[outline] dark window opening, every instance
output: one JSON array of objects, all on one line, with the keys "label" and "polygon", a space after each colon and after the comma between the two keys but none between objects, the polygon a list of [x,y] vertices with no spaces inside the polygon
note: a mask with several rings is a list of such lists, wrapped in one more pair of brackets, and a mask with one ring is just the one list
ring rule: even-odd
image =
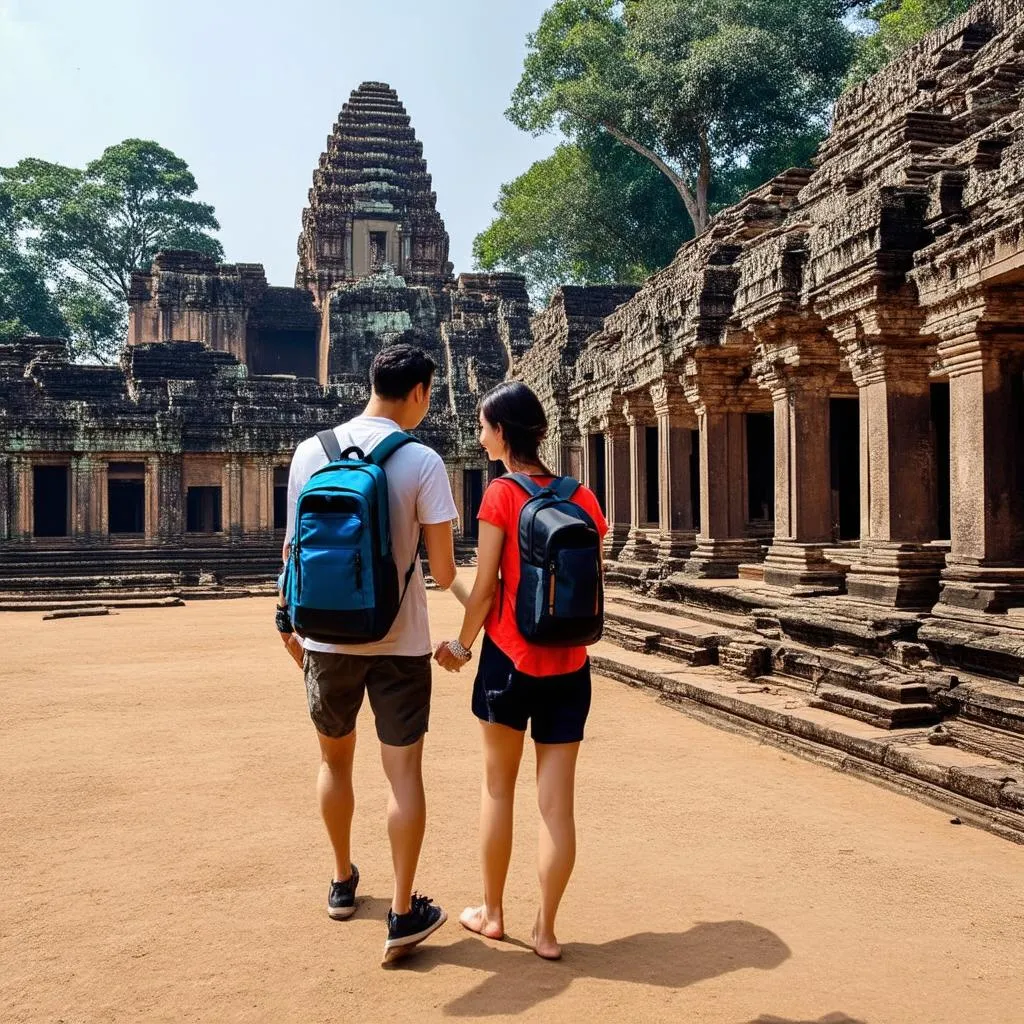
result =
[{"label": "dark window opening", "polygon": [[187,488],[187,533],[217,533],[222,531],[221,510],[221,486],[200,486]]},{"label": "dark window opening", "polygon": [[931,385],[931,413],[936,469],[937,539],[949,539],[951,535],[950,424],[950,389],[948,383],[940,382]]},{"label": "dark window opening", "polygon": [[694,529],[699,532],[701,528],[700,472],[700,430],[691,430],[690,464],[690,492]]},{"label": "dark window opening", "polygon": [[772,413],[751,413],[746,416],[748,501],[748,521],[769,522],[774,519],[774,420]]},{"label": "dark window opening", "polygon": [[645,431],[646,494],[646,523],[658,523],[660,519],[659,455],[659,428],[655,426],[646,426]]},{"label": "dark window opening", "polygon": [[588,484],[596,496],[603,514],[607,514],[607,482],[606,441],[604,433],[598,433],[590,436],[589,441],[590,447],[590,480]]},{"label": "dark window opening", "polygon": [[287,522],[288,486],[289,468],[275,468],[273,482],[273,530],[286,530]]},{"label": "dark window opening", "polygon": [[479,535],[478,515],[482,501],[484,485],[484,472],[478,468],[464,471],[463,487],[464,513],[463,534],[465,538],[475,540]]},{"label": "dark window opening", "polygon": [[832,497],[832,510],[831,515],[833,538],[843,541],[859,539],[861,532],[860,479],[859,400],[855,398],[839,398],[830,400],[831,493]]},{"label": "dark window opening", "polygon": [[374,271],[379,270],[384,266],[387,261],[387,232],[380,232],[376,231],[369,233],[370,259],[370,269]]},{"label": "dark window opening", "polygon": [[69,467],[59,466],[33,466],[33,534],[37,537],[63,537],[69,535]]},{"label": "dark window opening", "polygon": [[143,534],[145,530],[145,467],[143,463],[113,462],[108,465],[108,533],[113,534]]}]

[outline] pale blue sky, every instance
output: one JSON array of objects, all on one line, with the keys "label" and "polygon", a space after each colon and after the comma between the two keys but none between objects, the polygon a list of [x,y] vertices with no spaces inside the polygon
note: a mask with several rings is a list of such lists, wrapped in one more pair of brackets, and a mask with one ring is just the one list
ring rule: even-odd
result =
[{"label": "pale blue sky", "polygon": [[128,137],[152,138],[186,159],[200,184],[199,196],[215,206],[228,261],[263,262],[272,284],[293,284],[296,241],[312,173],[342,103],[363,80],[388,81],[399,93],[421,141],[451,240],[451,256],[457,271],[471,270],[471,239],[489,223],[499,186],[553,150],[554,138],[532,139],[502,117],[521,69],[527,35],[551,0],[386,0],[0,0],[0,166],[31,156],[81,166],[107,146]]}]

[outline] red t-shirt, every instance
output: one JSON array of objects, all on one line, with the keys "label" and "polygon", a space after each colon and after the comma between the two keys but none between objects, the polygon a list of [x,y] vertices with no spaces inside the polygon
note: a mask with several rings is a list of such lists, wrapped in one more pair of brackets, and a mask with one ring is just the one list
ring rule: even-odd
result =
[{"label": "red t-shirt", "polygon": [[[484,623],[485,632],[504,654],[511,659],[517,670],[532,676],[547,676],[565,674],[582,668],[586,661],[587,648],[583,646],[558,648],[544,647],[529,643],[521,634],[516,623],[516,596],[520,578],[520,559],[518,541],[518,525],[520,512],[528,497],[526,491],[513,481],[498,478],[487,487],[477,518],[499,528],[505,533],[500,565],[501,579],[496,600]],[[572,500],[591,516],[602,538],[608,533],[608,526],[596,497],[587,487],[580,485]],[[533,481],[544,487],[555,478],[548,476],[533,476]]]}]

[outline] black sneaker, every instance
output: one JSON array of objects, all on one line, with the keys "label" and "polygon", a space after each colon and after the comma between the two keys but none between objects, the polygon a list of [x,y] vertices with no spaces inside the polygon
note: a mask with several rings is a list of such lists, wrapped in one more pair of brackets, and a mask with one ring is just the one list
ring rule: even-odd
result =
[{"label": "black sneaker", "polygon": [[355,899],[356,891],[359,881],[359,873],[357,867],[353,864],[351,877],[344,882],[332,881],[330,888],[328,900],[328,913],[331,918],[337,920],[343,920],[352,916],[355,911]]},{"label": "black sneaker", "polygon": [[403,956],[444,924],[447,919],[447,913],[427,897],[414,893],[411,902],[411,909],[407,914],[397,915],[389,909],[387,919],[388,931],[384,949],[383,963],[386,964]]}]

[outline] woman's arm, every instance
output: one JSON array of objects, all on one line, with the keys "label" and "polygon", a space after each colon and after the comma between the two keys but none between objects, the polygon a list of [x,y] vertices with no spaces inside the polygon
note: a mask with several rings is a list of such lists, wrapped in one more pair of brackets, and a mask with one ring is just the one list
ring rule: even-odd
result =
[{"label": "woman's arm", "polygon": [[[490,610],[497,591],[501,556],[505,533],[500,528],[486,521],[480,521],[478,547],[477,570],[473,588],[464,602],[465,608],[463,624],[459,636],[459,643],[468,650],[476,640]],[[446,643],[438,646],[437,659],[442,666],[450,670],[461,668],[463,662],[450,652]]]}]

